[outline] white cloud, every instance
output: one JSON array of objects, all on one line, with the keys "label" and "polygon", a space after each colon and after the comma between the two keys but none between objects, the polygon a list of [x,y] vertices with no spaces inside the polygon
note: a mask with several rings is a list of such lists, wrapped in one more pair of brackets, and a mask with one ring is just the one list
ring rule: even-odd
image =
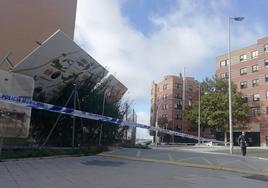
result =
[{"label": "white cloud", "polygon": [[[147,125],[149,125],[150,118],[148,117],[150,116],[149,112],[137,112],[137,117],[138,117],[137,121],[140,123]],[[136,134],[137,138],[146,138],[148,139],[153,138],[149,135],[149,131],[145,129],[137,128]]]},{"label": "white cloud", "polygon": [[[148,36],[146,36],[132,26],[127,18],[121,15],[122,0],[79,0],[78,4],[75,36],[77,41],[99,62],[103,65],[108,66],[111,73],[117,72],[116,76],[129,88],[131,98],[135,100],[136,105],[139,105],[140,101],[150,101],[150,87],[153,80],[159,81],[164,75],[173,74],[177,75],[181,72],[183,67],[187,67],[191,75],[197,77],[207,75],[209,70],[211,75],[214,73],[215,63],[215,58],[219,52],[226,52],[222,50],[227,48],[227,17],[222,10],[230,8],[230,1],[206,1],[206,4],[197,0],[179,0],[170,13],[161,17],[154,15],[149,18],[158,29]],[[244,24],[240,24],[241,29],[235,29],[234,35],[235,35],[236,44],[245,44],[245,39],[253,43],[256,41],[256,35],[260,35],[263,31],[262,27],[257,24],[250,29]],[[148,112],[150,108],[148,105]],[[149,114],[147,113],[147,119]]]}]

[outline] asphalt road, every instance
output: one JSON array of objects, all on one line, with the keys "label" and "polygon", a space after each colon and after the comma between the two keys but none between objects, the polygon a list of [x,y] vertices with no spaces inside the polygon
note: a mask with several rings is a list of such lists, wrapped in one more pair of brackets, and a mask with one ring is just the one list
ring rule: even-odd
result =
[{"label": "asphalt road", "polygon": [[[267,188],[268,184],[268,178],[259,176],[253,176],[246,174],[233,173],[215,170],[184,167],[166,164],[119,159],[109,157],[93,156],[88,157],[70,157],[50,159],[31,159],[15,161],[0,162],[0,188],[69,188],[73,187],[80,188],[147,188],[224,188],[253,188]],[[139,155],[136,149],[134,154]],[[131,153],[135,150],[127,150]],[[145,151],[143,150],[140,155]]]},{"label": "asphalt road", "polygon": [[184,163],[188,164],[192,164],[203,165],[204,167],[209,166],[213,168],[227,168],[238,172],[251,171],[263,173],[268,174],[268,159],[259,159],[258,157],[254,157],[250,156],[244,157],[240,155],[232,155],[221,153],[206,152],[202,152],[199,150],[195,151],[190,151],[178,149],[170,148],[145,149],[128,149],[124,148],[122,149],[118,149],[106,154],[109,156],[114,156],[127,157],[139,159],[146,159],[163,161],[172,162],[180,164]]}]

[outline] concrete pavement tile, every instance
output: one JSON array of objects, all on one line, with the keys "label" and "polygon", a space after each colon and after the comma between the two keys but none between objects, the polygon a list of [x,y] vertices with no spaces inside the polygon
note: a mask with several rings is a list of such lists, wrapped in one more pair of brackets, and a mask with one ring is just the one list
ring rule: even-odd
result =
[{"label": "concrete pavement tile", "polygon": [[0,180],[0,188],[20,188],[16,183],[11,181],[9,182],[1,182]]}]

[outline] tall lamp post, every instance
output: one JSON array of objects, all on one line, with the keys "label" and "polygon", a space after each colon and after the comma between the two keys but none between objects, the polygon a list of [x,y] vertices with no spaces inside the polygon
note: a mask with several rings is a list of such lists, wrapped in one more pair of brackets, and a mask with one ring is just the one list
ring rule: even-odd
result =
[{"label": "tall lamp post", "polygon": [[234,153],[233,152],[233,135],[232,118],[232,109],[231,86],[231,51],[231,34],[230,29],[231,31],[230,24],[232,20],[237,21],[241,21],[245,18],[243,17],[229,17],[228,22],[228,55],[229,63],[228,70],[229,78],[228,80],[229,90],[228,94],[229,92],[229,123],[230,141],[230,154]]},{"label": "tall lamp post", "polygon": [[200,129],[201,119],[200,121],[201,113],[201,85],[199,82],[199,87],[198,102],[198,144],[200,144],[200,133],[201,127]]},{"label": "tall lamp post", "polygon": [[[162,104],[161,102],[157,107],[156,116],[156,118],[155,127],[158,128],[158,122],[159,108]],[[156,130],[155,142],[155,146],[157,147],[158,141],[158,130]]]}]

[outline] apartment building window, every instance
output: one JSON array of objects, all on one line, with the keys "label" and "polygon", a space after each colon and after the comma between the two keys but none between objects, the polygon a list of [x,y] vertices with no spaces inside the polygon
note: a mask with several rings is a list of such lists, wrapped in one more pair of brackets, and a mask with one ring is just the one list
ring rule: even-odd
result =
[{"label": "apartment building window", "polygon": [[259,101],[260,99],[260,94],[254,94],[253,97],[253,101]]},{"label": "apartment building window", "polygon": [[240,56],[240,62],[246,61],[247,57],[247,55],[245,54],[241,55]]},{"label": "apartment building window", "polygon": [[164,118],[168,118],[168,115],[167,114],[163,114],[162,117]]},{"label": "apartment building window", "polygon": [[268,67],[268,59],[266,59],[265,61],[264,59],[264,64],[267,69]]},{"label": "apartment building window", "polygon": [[188,103],[191,108],[192,105],[192,99],[190,99]]},{"label": "apartment building window", "polygon": [[178,99],[182,99],[182,95],[178,94],[175,94],[175,98]]},{"label": "apartment building window", "polygon": [[243,89],[247,88],[247,81],[242,81],[244,82],[240,82],[240,88]]},{"label": "apartment building window", "polygon": [[169,84],[164,84],[163,86],[163,90],[166,90],[168,85]]},{"label": "apartment building window", "polygon": [[252,116],[254,116],[255,117],[260,115],[261,114],[260,107],[252,107],[251,110]]},{"label": "apartment building window", "polygon": [[176,83],[175,86],[177,89],[182,89],[182,84],[180,83]]},{"label": "apartment building window", "polygon": [[220,66],[223,67],[229,65],[229,60],[224,60],[220,62]]},{"label": "apartment building window", "polygon": [[258,56],[258,51],[253,51],[252,54],[252,59],[259,57]]},{"label": "apartment building window", "polygon": [[256,79],[252,80],[252,87],[256,87],[259,86],[259,79]]},{"label": "apartment building window", "polygon": [[268,44],[265,44],[264,47],[264,52],[268,52]]},{"label": "apartment building window", "polygon": [[168,95],[166,93],[163,97],[164,100],[167,100],[168,99]]},{"label": "apartment building window", "polygon": [[241,68],[240,71],[240,75],[244,75],[247,74],[247,68],[245,67],[246,68]]},{"label": "apartment building window", "polygon": [[167,110],[168,108],[168,104],[164,104],[162,107],[163,110]]},{"label": "apartment building window", "polygon": [[176,114],[176,120],[181,120],[182,119],[182,115],[180,114]]},{"label": "apartment building window", "polygon": [[175,104],[174,105],[174,109],[180,109],[181,111],[182,107],[181,103],[177,103]]},{"label": "apartment building window", "polygon": [[227,79],[229,75],[227,71],[226,73],[222,73],[221,76],[222,79]]},{"label": "apartment building window", "polygon": [[253,65],[252,68],[252,72],[257,72],[259,70],[259,66],[257,65]]},{"label": "apartment building window", "polygon": [[248,102],[248,97],[246,96],[242,96],[243,102],[246,103]]},{"label": "apartment building window", "polygon": [[266,74],[265,77],[265,82],[268,82],[268,74]]}]

